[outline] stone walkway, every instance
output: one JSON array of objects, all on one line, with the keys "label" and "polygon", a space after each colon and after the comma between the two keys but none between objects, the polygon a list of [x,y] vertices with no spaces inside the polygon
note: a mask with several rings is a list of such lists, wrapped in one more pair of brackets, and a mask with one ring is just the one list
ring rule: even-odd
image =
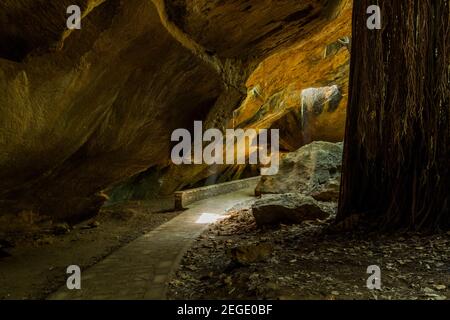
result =
[{"label": "stone walkway", "polygon": [[224,215],[227,209],[241,202],[252,198],[254,191],[253,187],[203,200],[190,205],[188,209],[167,223],[119,249],[95,265],[86,270],[82,270],[81,279],[81,290],[68,290],[65,285],[47,298],[52,300],[67,299],[81,299],[85,300],[106,299],[116,299],[120,300],[133,299],[165,299],[167,287],[170,278],[178,267],[182,257],[194,241],[208,226],[212,222]]}]

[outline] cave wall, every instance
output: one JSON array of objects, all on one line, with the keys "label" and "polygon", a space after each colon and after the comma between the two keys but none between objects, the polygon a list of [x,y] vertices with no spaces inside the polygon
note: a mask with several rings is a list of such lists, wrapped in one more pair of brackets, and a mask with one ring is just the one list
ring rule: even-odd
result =
[{"label": "cave wall", "polygon": [[[352,6],[351,1],[335,2],[331,12],[330,7],[316,19],[311,22],[303,37],[296,42],[276,51],[262,59],[245,80],[245,93],[240,101],[228,111],[219,124],[211,121],[216,118],[215,109],[210,111],[206,124],[207,128],[214,127],[222,129],[229,128],[271,128],[280,129],[280,148],[286,152],[291,152],[313,141],[339,142],[343,140],[345,128],[346,109],[347,105],[351,39],[351,22]],[[237,165],[233,166],[221,165],[214,166],[202,165],[186,165],[182,166],[168,165],[157,179],[161,186],[160,194],[169,194],[178,189],[190,187],[199,182],[215,183],[245,177],[242,173],[252,170],[251,166]],[[304,109],[302,94],[309,89],[321,89],[337,85],[340,96],[337,104],[332,108],[326,105],[318,112],[310,112]],[[227,110],[225,106],[219,106],[221,111]]]},{"label": "cave wall", "polygon": [[[290,50],[323,30],[349,11],[349,1],[327,1],[323,0],[287,1],[234,0],[226,1],[195,0],[153,1],[138,0],[20,1],[5,0],[0,6],[0,215],[13,214],[27,210],[58,219],[77,219],[94,214],[105,200],[102,191],[153,166],[169,165],[170,135],[175,128],[189,128],[194,120],[206,120],[209,126],[227,126],[234,117],[236,107],[241,109],[253,80],[258,82],[258,72],[269,58]],[[71,4],[79,4],[83,11],[82,30],[66,30],[66,7]],[[185,175],[178,183],[164,186],[165,190],[176,189],[187,183],[202,179],[204,174]],[[348,33],[336,28],[336,33],[317,41],[316,50]],[[263,87],[267,98],[289,82],[284,82],[279,86]],[[178,173],[168,169],[167,182]],[[269,72],[275,78],[284,70]]]}]

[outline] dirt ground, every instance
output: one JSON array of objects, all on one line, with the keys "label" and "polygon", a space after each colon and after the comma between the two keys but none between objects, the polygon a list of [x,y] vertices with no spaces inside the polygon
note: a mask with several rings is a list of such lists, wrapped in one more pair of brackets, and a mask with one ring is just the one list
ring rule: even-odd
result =
[{"label": "dirt ground", "polygon": [[[333,234],[328,231],[329,222],[306,222],[301,225],[284,225],[264,230],[257,228],[249,208],[231,211],[231,216],[213,225],[198,240],[196,244],[183,258],[182,265],[175,278],[170,284],[169,297],[173,299],[317,299],[406,299],[441,300],[450,299],[450,233],[428,236],[415,234],[383,235],[368,234],[362,231],[350,234]],[[381,290],[368,290],[367,281],[371,274],[367,273],[367,268],[373,265],[379,266],[381,273]]]},{"label": "dirt ground", "polygon": [[94,264],[122,246],[175,217],[179,212],[160,211],[166,204],[151,202],[129,202],[122,204],[104,208],[96,218],[74,226],[69,226],[65,224],[47,224],[47,228],[43,227],[24,233],[5,235],[1,237],[2,246],[8,248],[0,251],[0,299],[44,299],[51,293],[64,284],[67,278],[66,270],[69,265],[79,265],[82,270]]}]

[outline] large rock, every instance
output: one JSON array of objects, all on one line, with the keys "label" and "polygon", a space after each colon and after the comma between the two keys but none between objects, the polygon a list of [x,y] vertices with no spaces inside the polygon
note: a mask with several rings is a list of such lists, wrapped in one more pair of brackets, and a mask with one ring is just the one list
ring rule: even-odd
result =
[{"label": "large rock", "polygon": [[[252,79],[260,84],[268,98],[281,88],[286,88],[297,75],[314,66],[312,73],[317,75],[310,87],[333,83],[336,69],[348,70],[346,50],[326,59],[317,59],[328,44],[350,32],[351,0],[260,1],[256,0],[216,1],[204,0],[181,1],[150,0],[65,0],[55,1],[37,0],[0,2],[0,215],[28,210],[60,220],[77,219],[95,214],[106,199],[100,195],[102,191],[154,166],[170,164],[171,134],[175,128],[189,128],[195,120],[204,120],[219,128],[229,127],[233,112],[244,99],[252,84],[247,81],[261,63],[275,54],[281,54],[294,46],[303,45],[296,53],[310,49],[307,57],[290,53],[282,66],[278,69],[279,57],[271,59]],[[78,4],[82,11],[81,30],[66,30],[66,10],[70,4]],[[213,175],[207,170],[193,175],[185,175],[179,182],[175,173],[166,177],[169,191],[191,183],[201,175]],[[271,67],[277,68],[270,80],[263,77]],[[311,59],[318,63],[302,63]],[[299,84],[295,90],[307,88]],[[292,66],[296,66],[296,73],[292,73]],[[281,79],[290,73],[289,79]]]},{"label": "large rock", "polygon": [[336,201],[339,196],[340,177],[343,147],[343,143],[314,142],[301,148],[295,152],[290,153],[285,156],[280,163],[279,174],[272,176],[263,176],[256,189],[256,194],[272,194],[299,193],[312,196],[317,200],[324,201]]},{"label": "large rock", "polygon": [[289,194],[272,195],[264,196],[253,204],[252,209],[257,225],[261,226],[268,225],[274,225],[280,223],[289,223],[298,224],[310,220],[323,220],[329,217],[333,212],[330,206],[320,203],[310,196],[306,196],[296,193],[287,193]]}]

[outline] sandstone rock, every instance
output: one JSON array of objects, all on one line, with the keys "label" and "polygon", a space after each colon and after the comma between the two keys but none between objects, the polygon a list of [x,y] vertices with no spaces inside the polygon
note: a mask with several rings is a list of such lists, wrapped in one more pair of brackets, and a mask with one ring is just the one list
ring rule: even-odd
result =
[{"label": "sandstone rock", "polygon": [[322,220],[328,218],[332,213],[330,209],[317,201],[312,197],[294,193],[288,194],[272,195],[264,196],[255,202],[252,209],[257,225],[261,226],[268,225],[273,225],[281,223],[290,224],[288,223],[298,224],[308,220]]},{"label": "sandstone rock", "polygon": [[[0,136],[0,201],[9,205],[0,205],[0,214],[16,213],[26,209],[50,216],[59,221],[70,221],[90,217],[98,211],[105,199],[96,194],[152,167],[170,163],[171,133],[175,128],[189,128],[194,120],[206,119],[217,128],[229,127],[230,115],[244,99],[248,88],[254,87],[252,82],[261,83],[261,90],[266,93],[260,106],[269,102],[276,92],[293,84],[296,90],[334,82],[336,70],[348,70],[348,54],[343,51],[321,60],[324,49],[328,44],[349,33],[351,22],[351,0],[264,1],[256,0],[221,1],[199,0],[192,1],[134,0],[81,0],[77,2],[82,10],[82,30],[68,31],[65,23],[68,1],[29,0],[25,1],[3,1],[0,6]],[[212,175],[207,169],[178,179],[176,174],[167,176],[168,190],[172,191]],[[282,54],[293,46],[296,51],[283,57],[277,56],[260,68],[261,62],[276,54]],[[257,129],[275,119],[269,112],[262,122],[249,122]],[[298,78],[310,79],[305,70],[316,76],[307,84],[291,81]],[[264,77],[272,68],[276,68],[269,80]],[[332,116],[322,123],[337,123]],[[258,68],[259,72],[248,82],[250,75]],[[248,120],[255,110],[243,115]]]},{"label": "sandstone rock", "polygon": [[336,110],[339,104],[342,99],[342,95],[337,85],[334,85],[329,87],[313,88],[309,88],[302,91],[302,113],[305,114],[311,113],[315,115],[319,115],[323,113],[326,108],[326,112],[332,112]]},{"label": "sandstone rock", "polygon": [[339,196],[340,175],[343,147],[342,143],[314,142],[301,148],[295,152],[289,153],[281,160],[278,174],[273,176],[263,176],[256,189],[256,194],[272,194],[299,193],[312,196],[317,200],[324,201],[336,201]]},{"label": "sandstone rock", "polygon": [[338,201],[340,189],[340,175],[335,175],[335,176],[325,183],[317,187],[311,194],[311,196],[315,199],[319,201],[329,202],[334,201],[334,202]]}]

